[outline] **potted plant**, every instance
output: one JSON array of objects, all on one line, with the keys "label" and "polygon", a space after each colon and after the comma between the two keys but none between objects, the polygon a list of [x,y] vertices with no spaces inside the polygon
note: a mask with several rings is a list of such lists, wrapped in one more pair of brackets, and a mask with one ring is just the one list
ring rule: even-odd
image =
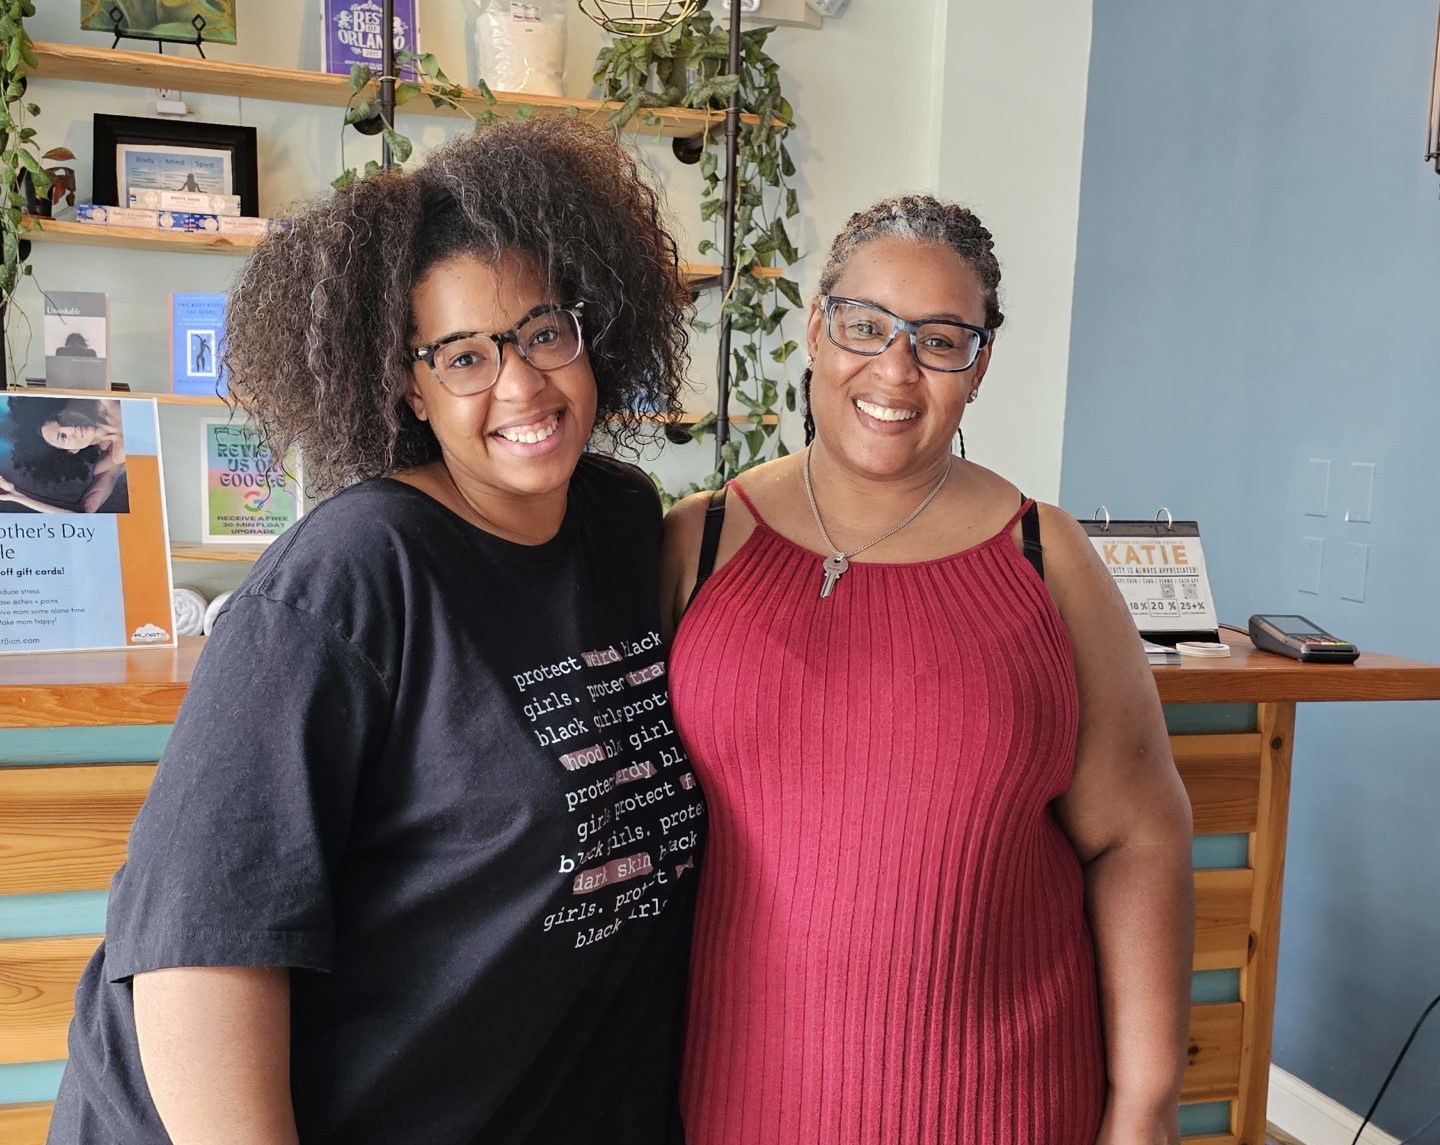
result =
[{"label": "potted plant", "polygon": [[55,165],[44,167],[44,173],[49,179],[49,187],[43,192],[36,192],[35,180],[28,169],[22,171],[21,180],[25,195],[27,213],[35,216],[50,217],[62,201],[68,206],[73,208],[76,201],[76,176],[74,168],[70,165],[76,158],[73,152],[63,147],[55,147],[44,153],[40,158],[45,161],[60,161]]}]

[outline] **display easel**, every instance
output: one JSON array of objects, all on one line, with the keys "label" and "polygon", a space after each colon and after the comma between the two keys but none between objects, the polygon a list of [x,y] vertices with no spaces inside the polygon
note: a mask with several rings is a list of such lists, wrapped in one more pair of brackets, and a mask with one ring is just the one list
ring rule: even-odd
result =
[{"label": "display easel", "polygon": [[196,33],[193,41],[189,39],[165,38],[149,35],[132,34],[123,28],[124,13],[117,5],[107,11],[112,25],[111,30],[114,37],[112,49],[117,48],[122,39],[138,40],[156,43],[159,54],[163,54],[164,44],[168,42],[183,45],[194,46],[202,59],[206,58],[203,49],[203,33],[208,23],[203,16],[197,13],[190,22]]}]

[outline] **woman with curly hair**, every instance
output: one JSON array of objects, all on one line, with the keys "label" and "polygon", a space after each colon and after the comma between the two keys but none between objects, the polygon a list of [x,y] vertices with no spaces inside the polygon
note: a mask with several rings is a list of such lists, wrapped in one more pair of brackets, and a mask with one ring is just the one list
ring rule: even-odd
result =
[{"label": "woman with curly hair", "polygon": [[[113,400],[70,399],[30,396],[10,400],[0,430],[11,441],[11,477],[0,472],[0,500],[30,511],[45,513],[122,513],[128,511],[128,493],[125,482],[125,455],[120,406]],[[74,498],[58,497],[52,490],[75,488]]]},{"label": "woman with curly hair", "polygon": [[655,194],[617,143],[599,129],[556,119],[492,127],[449,143],[412,173],[373,176],[310,208],[256,250],[230,300],[225,356],[233,387],[278,456],[298,444],[310,479],[332,495],[275,542],[217,619],[111,892],[106,940],[83,976],[50,1141],[70,1143],[578,1143],[678,1143],[676,1039],[704,804],[672,729],[658,631],[659,498],[642,473],[587,449],[598,420],[627,433],[640,406],[673,410],[684,371],[686,293]]}]

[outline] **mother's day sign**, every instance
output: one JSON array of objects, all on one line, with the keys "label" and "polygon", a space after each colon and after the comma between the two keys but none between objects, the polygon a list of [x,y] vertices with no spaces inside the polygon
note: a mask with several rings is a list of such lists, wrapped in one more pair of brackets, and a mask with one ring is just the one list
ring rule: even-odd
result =
[{"label": "mother's day sign", "polygon": [[78,398],[0,393],[0,652],[39,652],[175,645],[170,566],[155,401],[138,398]]}]

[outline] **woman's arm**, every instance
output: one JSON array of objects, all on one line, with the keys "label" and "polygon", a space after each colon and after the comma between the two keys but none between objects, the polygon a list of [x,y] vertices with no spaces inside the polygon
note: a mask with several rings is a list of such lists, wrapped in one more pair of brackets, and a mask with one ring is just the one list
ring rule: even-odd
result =
[{"label": "woman's arm", "polygon": [[114,489],[123,470],[123,463],[115,461],[113,457],[107,456],[95,465],[92,471],[91,481],[81,498],[80,511],[86,513],[95,513],[103,506]]},{"label": "woman's arm", "polygon": [[1174,765],[1153,677],[1125,603],[1082,529],[1064,513],[1046,508],[1041,514],[1048,583],[1072,639],[1080,700],[1079,737],[1073,783],[1057,804],[1057,814],[1085,868],[1087,910],[1095,943],[1109,1087],[1099,1145],[1168,1145],[1179,1140],[1178,1109],[1187,1038],[1194,916],[1190,803]]},{"label": "woman's arm", "polygon": [[42,513],[75,513],[74,509],[56,504],[23,492],[4,476],[0,474],[0,499],[21,505]]},{"label": "woman's arm", "polygon": [[282,968],[197,967],[154,970],[133,977],[134,1012],[141,1062],[152,1099],[173,1145],[298,1145],[290,1088],[289,970]]}]

